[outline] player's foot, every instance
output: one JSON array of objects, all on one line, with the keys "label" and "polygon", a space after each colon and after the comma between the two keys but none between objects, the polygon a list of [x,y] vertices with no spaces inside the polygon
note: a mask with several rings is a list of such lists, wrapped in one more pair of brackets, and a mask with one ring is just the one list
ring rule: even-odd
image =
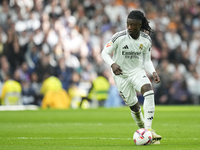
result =
[{"label": "player's foot", "polygon": [[160,144],[160,141],[158,140],[152,140],[151,144]]},{"label": "player's foot", "polygon": [[162,139],[162,136],[155,133],[155,131],[151,129],[148,130],[151,131],[153,139],[152,138],[152,142],[154,140],[158,141]]}]

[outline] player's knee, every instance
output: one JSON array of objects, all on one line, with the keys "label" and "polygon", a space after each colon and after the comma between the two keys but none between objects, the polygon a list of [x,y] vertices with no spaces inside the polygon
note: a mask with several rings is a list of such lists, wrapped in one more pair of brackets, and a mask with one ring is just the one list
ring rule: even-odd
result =
[{"label": "player's knee", "polygon": [[141,92],[144,96],[144,92],[145,93],[149,91],[152,91],[153,90],[151,84],[146,84],[144,85],[143,85],[141,89]]},{"label": "player's knee", "polygon": [[140,106],[138,101],[135,105],[131,106],[129,106],[130,108],[133,112],[139,112],[140,110]]}]

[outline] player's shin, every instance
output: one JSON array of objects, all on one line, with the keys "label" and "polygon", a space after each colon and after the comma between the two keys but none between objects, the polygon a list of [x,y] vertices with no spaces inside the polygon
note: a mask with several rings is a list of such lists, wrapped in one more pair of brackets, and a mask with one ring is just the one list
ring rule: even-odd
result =
[{"label": "player's shin", "polygon": [[148,91],[143,94],[144,98],[143,108],[144,112],[144,116],[145,128],[147,129],[151,129],[152,123],[154,117],[155,105],[154,98],[154,94],[153,90],[149,90],[151,91]]},{"label": "player's shin", "polygon": [[141,109],[137,112],[135,112],[131,110],[131,114],[136,123],[139,127],[140,128],[144,128],[144,122],[143,115],[141,111]]}]

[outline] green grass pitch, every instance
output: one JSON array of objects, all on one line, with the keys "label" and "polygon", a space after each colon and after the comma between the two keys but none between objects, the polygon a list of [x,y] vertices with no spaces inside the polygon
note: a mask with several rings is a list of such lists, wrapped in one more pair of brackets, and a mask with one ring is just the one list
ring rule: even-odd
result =
[{"label": "green grass pitch", "polygon": [[156,106],[156,112],[154,117],[153,126],[157,133],[163,136],[163,138],[160,145],[136,146],[132,139],[133,134],[138,128],[132,118],[128,107],[116,108],[104,108],[81,110],[83,109],[71,110],[73,109],[65,110],[50,110],[24,111],[4,111],[0,112],[0,150],[134,150],[132,149],[141,150],[195,150],[200,149],[200,106]]}]

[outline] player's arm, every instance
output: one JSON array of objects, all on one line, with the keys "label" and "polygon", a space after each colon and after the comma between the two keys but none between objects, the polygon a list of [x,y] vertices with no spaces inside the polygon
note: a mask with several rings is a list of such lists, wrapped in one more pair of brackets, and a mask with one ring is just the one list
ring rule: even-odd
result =
[{"label": "player's arm", "polygon": [[115,44],[111,42],[113,41],[109,41],[102,51],[101,54],[102,57],[105,62],[110,66],[111,66],[112,70],[115,75],[119,75],[122,74],[122,70],[119,65],[114,62],[111,57],[111,53],[115,50],[116,46],[116,42],[115,45],[113,45]]},{"label": "player's arm", "polygon": [[110,66],[115,63],[112,59],[111,57],[111,53],[114,51],[114,47],[112,42],[110,41],[109,41],[104,48],[101,53],[101,55],[104,61]]},{"label": "player's arm", "polygon": [[147,70],[153,77],[155,83],[159,83],[160,81],[160,79],[156,71],[155,70],[155,69],[151,60],[151,48],[149,48],[148,52],[147,52],[143,54],[144,58],[144,64],[145,70]]}]

